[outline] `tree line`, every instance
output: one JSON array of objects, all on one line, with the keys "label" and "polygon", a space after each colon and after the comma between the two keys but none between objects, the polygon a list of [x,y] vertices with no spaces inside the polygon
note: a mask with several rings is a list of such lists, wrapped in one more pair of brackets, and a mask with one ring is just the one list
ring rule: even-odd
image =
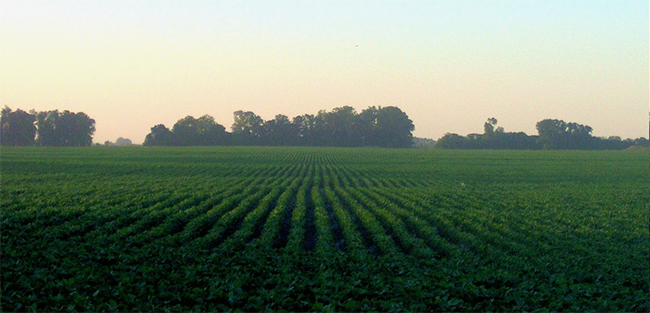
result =
[{"label": "tree line", "polygon": [[369,107],[359,113],[351,106],[336,107],[331,111],[322,110],[315,114],[307,114],[296,116],[291,119],[285,115],[279,114],[273,119],[265,120],[252,111],[234,111],[234,122],[227,133],[225,126],[216,123],[212,116],[206,115],[196,118],[188,116],[177,121],[171,129],[162,124],[154,125],[145,139],[144,146],[222,145],[302,146],[326,146],[349,147],[372,146],[394,148],[407,148],[412,146],[414,125],[407,115],[397,107]]},{"label": "tree line", "polygon": [[497,126],[498,120],[490,117],[484,125],[484,132],[480,134],[470,134],[466,136],[451,133],[447,133],[437,141],[436,148],[447,149],[494,149],[561,150],[620,150],[635,146],[647,147],[650,143],[647,138],[627,139],[623,140],[617,136],[612,136],[608,138],[592,137],[593,128],[587,125],[555,119],[547,119],[540,121],[535,125],[539,135],[530,136],[523,132],[505,132],[503,128]]},{"label": "tree line", "polygon": [[37,112],[34,109],[28,112],[18,109],[14,111],[6,106],[1,110],[0,123],[0,144],[7,146],[31,146],[35,145],[44,146],[90,146],[92,143],[93,135],[95,131],[95,120],[91,118],[86,114],[82,112],[77,113],[66,110],[61,112],[57,110]]},{"label": "tree line", "polygon": [[[499,126],[496,118],[490,118],[485,122],[483,133],[464,136],[448,132],[437,141],[413,137],[414,125],[405,112],[395,106],[381,107],[372,106],[358,113],[351,106],[342,106],[329,111],[322,110],[315,114],[307,114],[296,116],[291,119],[285,115],[279,114],[267,121],[251,111],[234,111],[234,120],[229,132],[209,115],[204,115],[198,118],[187,116],[177,121],[171,129],[162,124],[154,125],[144,141],[145,146],[201,146],[234,145],[295,146],[325,146],[352,147],[371,146],[392,148],[429,147],[444,149],[462,149],[595,150],[620,150],[635,146],[649,147],[650,143],[647,138],[628,139],[612,136],[607,138],[593,137],[591,126],[555,119],[545,119],[536,124],[538,135],[528,135],[523,132],[506,132]],[[0,118],[0,146],[91,146],[95,130],[95,120],[82,112],[60,111],[56,110],[39,112],[32,110],[28,112],[18,109],[14,111],[5,105]],[[130,139],[118,138],[119,143],[106,142],[105,145],[130,145]]]}]

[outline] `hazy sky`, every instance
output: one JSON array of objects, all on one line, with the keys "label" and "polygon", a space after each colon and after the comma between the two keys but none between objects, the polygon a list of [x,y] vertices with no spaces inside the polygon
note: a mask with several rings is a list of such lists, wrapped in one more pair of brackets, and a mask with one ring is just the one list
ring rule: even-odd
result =
[{"label": "hazy sky", "polygon": [[162,123],[170,127],[183,116],[209,114],[229,129],[234,110],[251,110],[269,120],[279,113],[292,116],[347,105],[360,111],[369,106],[400,106],[416,124],[415,136],[437,139],[448,131],[461,134],[480,132],[486,119],[495,116],[506,130],[536,134],[535,123],[545,118],[557,118],[593,126],[595,136],[648,137],[648,1],[222,1],[22,1],[2,0],[0,4],[0,105],[23,109],[83,111],[97,120],[95,142],[112,141],[121,136],[140,144],[153,125]]}]

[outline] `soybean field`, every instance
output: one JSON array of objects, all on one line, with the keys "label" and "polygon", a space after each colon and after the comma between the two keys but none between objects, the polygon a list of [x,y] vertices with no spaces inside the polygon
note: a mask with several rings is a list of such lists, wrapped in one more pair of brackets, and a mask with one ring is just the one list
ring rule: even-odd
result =
[{"label": "soybean field", "polygon": [[2,147],[0,153],[1,311],[395,311],[649,311],[648,151],[483,151],[241,147],[25,148]]}]

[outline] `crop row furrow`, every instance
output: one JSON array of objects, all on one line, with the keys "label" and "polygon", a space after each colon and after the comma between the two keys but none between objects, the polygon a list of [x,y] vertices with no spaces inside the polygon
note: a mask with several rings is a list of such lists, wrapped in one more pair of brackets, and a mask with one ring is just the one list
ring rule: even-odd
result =
[{"label": "crop row furrow", "polygon": [[[266,208],[261,205],[248,215],[244,221],[245,227],[238,232],[235,237],[248,238],[247,240],[256,240],[260,246],[267,247],[279,247],[279,238],[281,231],[283,217],[289,209],[293,206],[292,202],[295,202],[294,198],[300,184],[301,178],[294,178],[291,185],[282,190],[278,197],[274,198],[274,202]],[[248,227],[249,223],[252,226]]]},{"label": "crop row furrow", "polygon": [[384,226],[379,221],[370,211],[368,207],[360,203],[355,199],[344,189],[337,186],[334,190],[336,194],[349,211],[351,215],[355,216],[362,234],[368,237],[366,242],[371,242],[378,247],[379,253],[393,255],[404,252],[404,248],[387,232]]},{"label": "crop row furrow", "polygon": [[115,218],[100,224],[94,229],[83,236],[88,240],[95,240],[98,238],[102,238],[107,235],[112,234],[121,229],[137,221],[151,211],[159,210],[166,207],[175,205],[183,200],[182,196],[162,194],[160,195],[151,195],[142,200],[137,206],[120,208],[117,210]]},{"label": "crop row furrow", "polygon": [[328,255],[336,250],[344,250],[345,246],[342,232],[331,208],[327,206],[324,195],[323,174],[321,166],[315,166],[314,182],[307,199],[312,204],[311,211],[313,218],[312,228],[308,227],[306,237],[305,249],[310,250],[314,249],[318,254],[324,255]]},{"label": "crop row furrow", "polygon": [[321,168],[323,172],[323,194],[326,202],[326,206],[333,213],[330,215],[335,217],[338,225],[340,225],[341,234],[345,241],[346,251],[350,251],[354,254],[360,255],[369,252],[373,255],[377,253],[375,245],[368,236],[364,236],[364,231],[358,220],[345,206],[345,204],[340,201],[333,189],[334,187],[330,179],[330,174],[327,167],[325,166]]},{"label": "crop row furrow", "polygon": [[[263,190],[255,195],[255,197],[245,199],[236,206],[233,210],[226,212],[208,232],[205,236],[194,240],[193,245],[206,248],[214,248],[230,238],[229,237],[239,230],[249,212],[255,211],[250,219],[258,219],[262,217],[266,208],[276,200],[282,190],[290,181],[284,177],[289,177],[296,172],[296,167],[292,166],[285,166],[282,170],[278,171],[275,176],[282,180],[281,184],[278,180],[274,180],[265,186]],[[251,226],[246,224],[243,232],[250,231],[252,233],[257,225]],[[244,233],[242,233],[237,240],[242,240]],[[232,247],[233,238],[228,244]],[[258,210],[253,210],[257,207],[261,208]],[[243,239],[244,243],[247,240]]]},{"label": "crop row furrow", "polygon": [[[516,232],[512,231],[510,227],[516,227],[523,222],[515,216],[507,217],[509,210],[502,205],[491,201],[479,198],[474,194],[467,197],[458,197],[453,207],[462,208],[462,214],[450,214],[447,212],[440,213],[449,215],[448,219],[453,221],[462,228],[466,229],[466,231],[478,234],[485,243],[498,248],[511,255],[518,255],[523,257],[544,248],[535,240],[531,241],[528,237],[524,235],[527,231],[526,229]],[[498,217],[502,217],[505,219],[495,220]],[[486,210],[493,214],[485,214]]]},{"label": "crop row furrow", "polygon": [[[286,216],[290,216],[290,230],[284,239],[282,233],[280,235],[278,246],[282,247],[282,243],[286,240],[285,249],[290,252],[296,254],[306,249],[306,244],[307,240],[306,235],[309,231],[314,231],[313,220],[308,220],[313,218],[313,208],[309,208],[311,204],[309,202],[308,193],[312,186],[312,180],[311,173],[314,169],[310,165],[310,169],[304,183],[299,188],[296,195],[293,212],[290,214],[286,214]],[[285,216],[282,224],[282,228],[285,229],[288,227]]]},{"label": "crop row furrow", "polygon": [[68,221],[56,229],[66,233],[60,237],[70,240],[80,239],[85,240],[87,234],[95,230],[100,228],[104,225],[119,218],[125,211],[124,207],[131,207],[136,205],[136,203],[142,206],[150,206],[167,198],[163,195],[152,195],[146,199],[136,198],[132,197],[130,201],[118,205],[106,206],[101,206],[88,208],[87,212],[76,219],[72,221]]},{"label": "crop row furrow", "polygon": [[[303,178],[303,174],[307,167],[303,165],[291,166],[291,171],[281,178],[280,189],[277,193],[271,192],[272,196],[268,195],[259,203],[255,209],[248,213],[244,219],[239,222],[234,228],[236,231],[232,236],[228,236],[227,241],[223,244],[231,251],[240,247],[245,243],[264,235],[261,239],[265,242],[260,246],[271,247],[276,238],[279,233],[279,223],[285,210],[287,208]],[[270,217],[272,225],[267,225]]]},{"label": "crop row furrow", "polygon": [[206,212],[197,216],[186,223],[182,231],[175,234],[160,238],[157,242],[169,246],[179,246],[190,242],[198,238],[204,237],[221,217],[235,208],[243,201],[253,201],[268,189],[264,186],[271,179],[265,178],[258,178],[239,193],[233,193],[217,205],[212,207]]},{"label": "crop row furrow", "polygon": [[[304,174],[307,170],[307,166],[302,166],[301,174],[293,180],[289,186],[285,189],[277,200],[277,203],[268,214],[261,229],[259,240],[259,245],[268,247],[272,246],[277,247],[281,244],[279,242],[282,231],[282,223],[285,219],[285,217],[290,215],[295,204],[295,197],[298,189],[304,179]],[[253,239],[257,236],[253,235]],[[288,228],[285,233],[288,233]],[[286,226],[289,228],[290,224]]]},{"label": "crop row furrow", "polygon": [[[413,211],[421,214],[438,228],[440,234],[452,242],[457,244],[462,248],[468,249],[485,257],[493,257],[502,260],[508,257],[503,251],[495,247],[484,239],[485,234],[480,233],[466,224],[458,221],[460,212],[451,212],[444,210],[423,210],[421,205],[409,206]],[[380,191],[382,195],[397,200],[403,197],[406,201],[402,200],[402,204],[416,203],[423,200],[418,197],[408,193],[393,194],[389,195],[386,191]]]},{"label": "crop row furrow", "polygon": [[[171,197],[164,193],[162,197],[158,197],[154,194],[144,195],[143,197],[148,199],[142,201],[137,205],[133,206],[133,208],[125,208],[124,213],[115,219],[101,226],[97,231],[106,234],[116,234],[126,228],[138,228],[137,224],[142,220],[148,220],[147,216],[153,212],[163,210],[171,206],[175,206],[186,198],[184,195],[190,192],[200,193],[198,189],[192,185],[183,185],[183,188],[177,188]],[[152,205],[152,200],[157,203]],[[93,231],[92,234],[97,233]]]},{"label": "crop row furrow", "polygon": [[219,232],[222,236],[219,240],[210,242],[209,248],[214,248],[219,247],[219,250],[225,253],[231,253],[241,248],[250,240],[255,236],[256,231],[262,224],[265,218],[270,212],[275,205],[283,191],[282,186],[276,185],[258,203],[236,212],[240,214],[234,214],[228,217],[224,216],[222,220],[228,221],[223,223],[223,228]]},{"label": "crop row furrow", "polygon": [[393,210],[388,209],[359,191],[354,189],[349,189],[349,193],[358,201],[365,204],[381,223],[394,240],[397,245],[410,254],[420,257],[433,257],[434,253],[433,252],[422,239],[418,238],[414,233],[409,232],[409,228],[405,221],[406,219],[402,220],[403,215],[396,212],[396,208],[392,207]]},{"label": "crop row furrow", "polygon": [[[439,215],[438,210],[433,210],[419,201],[421,200],[407,193],[398,193],[390,192],[385,189],[375,189],[375,192],[394,202],[399,206],[407,209],[426,221],[435,229],[440,236],[452,244],[458,246],[462,249],[467,249],[473,247],[472,243],[475,242],[474,236],[457,229],[450,221]],[[483,250],[482,246],[477,249]]]},{"label": "crop row furrow", "polygon": [[335,250],[344,251],[347,249],[342,229],[330,204],[328,203],[324,193],[325,187],[325,174],[321,165],[315,167],[314,184],[312,188],[310,197],[313,205],[314,223],[314,228],[315,232],[306,234],[308,239],[313,239],[315,244],[314,248],[318,254],[324,253],[327,255]]},{"label": "crop row furrow", "polygon": [[215,191],[209,196],[209,200],[185,210],[172,211],[170,215],[166,216],[161,216],[162,222],[158,225],[146,231],[133,236],[133,242],[137,242],[144,244],[155,241],[159,238],[167,236],[172,236],[183,230],[189,221],[199,216],[204,215],[211,209],[220,204],[225,202],[227,198],[231,197],[241,192],[253,179],[245,179],[238,183],[233,184],[233,186],[224,187]]},{"label": "crop row furrow", "polygon": [[296,252],[300,251],[305,240],[307,206],[306,194],[312,184],[313,167],[312,165],[304,164],[305,168],[302,173],[303,180],[295,193],[289,201],[290,205],[290,209],[285,211],[281,219],[280,231],[278,235],[278,238],[274,246],[280,248],[286,248],[292,238],[291,247]]},{"label": "crop row furrow", "polygon": [[207,199],[207,195],[199,195],[195,196],[192,196],[185,199],[173,206],[169,206],[158,210],[150,210],[147,215],[144,216],[135,223],[120,229],[108,238],[111,240],[116,241],[126,240],[130,243],[134,243],[139,244],[140,237],[135,235],[146,231],[153,227],[157,226],[164,221],[164,218],[176,212],[190,209]]},{"label": "crop row furrow", "polygon": [[[408,233],[400,220],[387,211],[377,207],[375,203],[361,194],[357,192],[355,188],[338,188],[337,186],[336,190],[339,195],[343,197],[348,204],[353,210],[355,215],[362,216],[361,220],[367,230],[372,229],[370,232],[374,237],[373,241],[380,243],[379,246],[383,253],[390,254],[395,254],[397,251],[402,252],[410,252],[424,256],[430,256],[431,252],[420,242],[419,242]],[[355,180],[348,175],[347,171],[337,167],[334,171],[338,177],[342,177],[346,185],[356,185]]]},{"label": "crop row furrow", "polygon": [[379,194],[374,190],[369,189],[358,191],[376,202],[378,206],[382,207],[391,212],[401,217],[407,229],[413,232],[427,244],[434,254],[446,257],[458,250],[456,246],[443,239],[439,234],[436,227],[423,218],[419,216],[412,211],[404,208],[400,205]]},{"label": "crop row furrow", "polygon": [[257,206],[259,202],[269,195],[269,192],[277,192],[279,188],[278,186],[263,186],[260,190],[236,203],[236,206],[231,210],[225,212],[205,234],[205,236],[194,236],[190,233],[194,239],[189,243],[196,249],[214,248],[221,244],[230,235],[237,230],[237,226],[249,211],[253,208]]}]

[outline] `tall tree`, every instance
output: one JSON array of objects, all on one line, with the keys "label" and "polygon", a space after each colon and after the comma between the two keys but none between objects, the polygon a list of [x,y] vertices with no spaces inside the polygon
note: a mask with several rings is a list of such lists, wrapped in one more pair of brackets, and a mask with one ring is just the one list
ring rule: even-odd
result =
[{"label": "tall tree", "polygon": [[266,121],[263,125],[263,132],[261,136],[261,145],[285,146],[296,145],[298,136],[299,128],[292,124],[292,123],[286,115],[279,114],[272,120]]},{"label": "tall tree", "polygon": [[75,113],[65,110],[63,116],[63,126],[69,126],[68,131],[70,135],[66,145],[71,146],[91,146],[92,144],[93,136],[96,130],[95,124],[96,124],[95,120],[91,118],[86,114],[82,112]]},{"label": "tall tree", "polygon": [[225,131],[225,127],[215,122],[213,117],[206,114],[197,119],[192,116],[187,116],[177,121],[173,126],[171,131],[162,124],[153,127],[145,139],[145,145],[149,145],[153,146],[158,145],[195,146],[204,146],[227,145],[230,143],[230,134]]},{"label": "tall tree", "polygon": [[37,133],[37,144],[43,146],[60,146],[60,137],[57,133],[57,126],[59,118],[59,110],[53,110],[55,111],[38,112],[36,117]]},{"label": "tall tree", "polygon": [[478,148],[483,149],[507,149],[509,144],[508,140],[511,136],[505,132],[503,128],[497,126],[498,122],[497,118],[491,117],[484,123],[484,133],[481,135],[477,135],[474,137],[467,136],[472,145]]},{"label": "tall tree", "polygon": [[34,123],[36,119],[35,114],[29,113],[19,109],[12,111],[9,107],[5,106],[1,111],[0,124],[0,144],[8,146],[30,146],[35,144],[36,127]]},{"label": "tall tree", "polygon": [[412,132],[415,128],[413,123],[406,114],[398,108],[393,106],[380,108],[377,114],[376,135],[379,146],[395,148],[406,148],[411,147],[413,143],[412,141],[413,137]]},{"label": "tall tree", "polygon": [[539,138],[539,143],[542,145],[543,149],[562,149],[564,142],[563,137],[565,136],[566,124],[563,120],[551,119],[546,119],[541,121],[536,124],[536,129],[538,130]]},{"label": "tall tree", "polygon": [[190,116],[186,116],[185,118],[180,119],[173,125],[172,130],[175,140],[176,140],[175,145],[185,146],[189,146],[200,145],[198,125],[197,121],[194,117]]},{"label": "tall tree", "polygon": [[313,146],[317,145],[316,142],[316,119],[315,115],[309,114],[297,116],[292,119],[292,127],[296,133],[296,139],[297,145]]},{"label": "tall tree", "polygon": [[357,112],[352,106],[344,106],[335,108],[330,112],[319,113],[324,123],[322,123],[323,128],[322,130],[325,141],[325,145],[332,146],[338,146],[347,147],[360,145],[361,139],[361,135],[357,128]]},{"label": "tall tree", "polygon": [[148,146],[167,146],[174,145],[176,140],[175,141],[174,135],[164,124],[159,124],[152,127],[150,132],[145,138],[143,145]]},{"label": "tall tree", "polygon": [[261,117],[250,111],[245,111],[239,110],[234,112],[234,122],[231,127],[232,132],[237,138],[240,144],[249,145],[255,145],[259,143],[259,140],[262,134],[264,121]]},{"label": "tall tree", "polygon": [[567,123],[562,120],[552,119],[546,119],[535,124],[539,134],[539,142],[544,149],[590,149],[593,142],[593,137],[591,136],[592,128],[589,126],[576,123]]},{"label": "tall tree", "polygon": [[377,117],[379,110],[376,106],[371,106],[364,110],[359,114],[357,119],[358,129],[360,133],[361,146],[379,146],[380,144],[377,137]]},{"label": "tall tree", "polygon": [[76,113],[66,110],[62,112],[56,110],[52,111],[39,112],[36,117],[37,133],[37,144],[45,146],[90,146],[92,143],[92,137],[95,131],[95,120],[91,118],[83,112]]},{"label": "tall tree", "polygon": [[314,124],[313,133],[312,131],[313,141],[315,146],[330,146],[334,145],[331,136],[330,131],[330,127],[327,116],[329,113],[324,110],[320,110],[314,117],[313,124]]},{"label": "tall tree", "polygon": [[484,135],[488,137],[499,134],[504,133],[504,129],[501,127],[497,127],[498,120],[496,118],[492,117],[490,119],[489,117],[487,121],[484,125]]},{"label": "tall tree", "polygon": [[196,120],[196,127],[198,134],[198,140],[201,145],[227,145],[230,143],[230,139],[229,135],[226,131],[224,126],[216,122],[212,116],[206,114],[202,116]]}]

